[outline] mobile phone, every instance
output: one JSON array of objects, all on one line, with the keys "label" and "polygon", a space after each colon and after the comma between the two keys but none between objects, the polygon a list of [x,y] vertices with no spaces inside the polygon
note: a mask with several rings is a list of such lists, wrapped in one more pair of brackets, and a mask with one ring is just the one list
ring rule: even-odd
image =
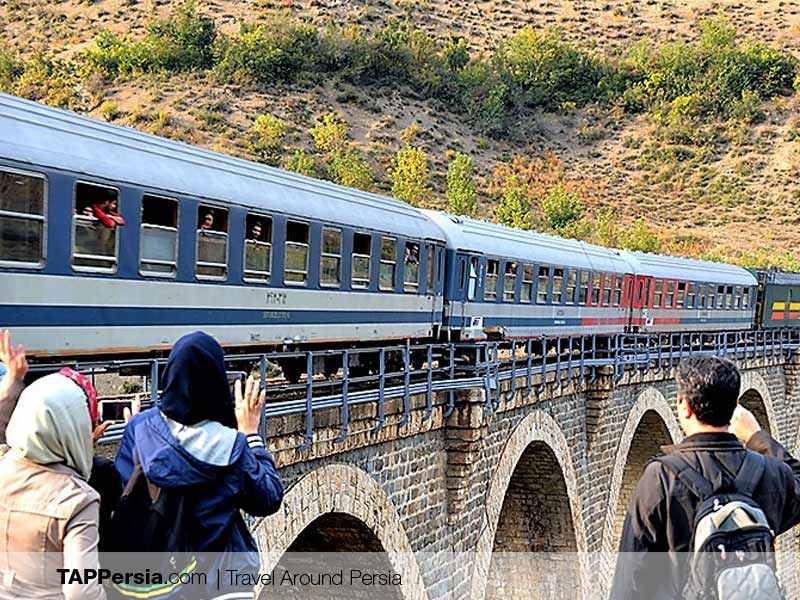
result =
[{"label": "mobile phone", "polygon": [[244,389],[244,383],[248,374],[244,371],[227,371],[227,377],[230,388],[230,391],[232,395],[234,394],[235,384],[237,380],[242,382],[242,389]]},{"label": "mobile phone", "polygon": [[101,421],[120,421],[124,420],[124,409],[127,408],[132,411],[132,400],[103,400],[101,403]]}]

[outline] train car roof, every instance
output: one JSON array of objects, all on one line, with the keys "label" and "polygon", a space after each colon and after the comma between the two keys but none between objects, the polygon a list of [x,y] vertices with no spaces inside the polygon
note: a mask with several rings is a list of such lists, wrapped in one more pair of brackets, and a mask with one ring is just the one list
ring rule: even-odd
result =
[{"label": "train car roof", "polygon": [[531,231],[518,230],[501,225],[435,211],[425,211],[440,226],[447,236],[450,247],[456,250],[462,250],[532,262],[542,262],[584,269],[622,273],[632,271],[631,266],[619,251],[598,246],[575,240],[566,239]]},{"label": "train car roof", "polygon": [[623,251],[632,263],[637,266],[636,274],[649,275],[657,278],[717,283],[735,285],[753,286],[757,285],[756,278],[746,269],[729,264],[678,257],[639,252]]},{"label": "train car roof", "polygon": [[800,273],[777,271],[768,271],[766,274],[766,281],[769,283],[779,285],[788,285],[795,286],[800,285]]},{"label": "train car roof", "polygon": [[310,219],[393,233],[409,237],[444,241],[443,233],[418,209],[388,197],[356,190],[166,139],[0,93],[0,157],[23,162],[42,168],[52,168],[168,192],[251,207],[272,213],[289,214]]}]

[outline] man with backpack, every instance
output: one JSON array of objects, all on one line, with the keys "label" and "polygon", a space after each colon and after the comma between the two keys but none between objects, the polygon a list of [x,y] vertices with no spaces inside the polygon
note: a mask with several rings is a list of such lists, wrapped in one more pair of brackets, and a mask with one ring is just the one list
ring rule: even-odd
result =
[{"label": "man with backpack", "polygon": [[800,522],[800,464],[759,425],[751,413],[737,404],[741,377],[732,361],[714,356],[682,359],[676,374],[678,419],[686,437],[681,443],[661,448],[665,453],[655,458],[647,466],[635,489],[624,523],[611,595],[614,600],[683,598],[754,599],[783,597],[775,573],[774,538]]}]

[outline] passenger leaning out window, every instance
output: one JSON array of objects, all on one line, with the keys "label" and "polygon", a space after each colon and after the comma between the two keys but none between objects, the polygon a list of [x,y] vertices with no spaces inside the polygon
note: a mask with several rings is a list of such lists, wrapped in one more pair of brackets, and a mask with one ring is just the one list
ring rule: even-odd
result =
[{"label": "passenger leaning out window", "polygon": [[110,229],[125,225],[124,219],[118,212],[118,202],[114,194],[109,193],[101,188],[94,188],[90,191],[93,195],[83,209],[83,215],[97,219],[106,227]]}]

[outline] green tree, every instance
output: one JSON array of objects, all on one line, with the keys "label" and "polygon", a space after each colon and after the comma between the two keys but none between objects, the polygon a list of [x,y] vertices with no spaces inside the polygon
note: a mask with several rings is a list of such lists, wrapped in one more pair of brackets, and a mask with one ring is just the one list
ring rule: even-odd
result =
[{"label": "green tree", "polygon": [[623,231],[620,236],[620,240],[623,248],[627,250],[654,253],[660,252],[662,248],[661,242],[657,235],[641,216],[631,227]]},{"label": "green tree", "polygon": [[462,153],[457,153],[448,166],[446,181],[447,185],[446,196],[448,200],[449,211],[454,214],[474,217],[477,212],[477,193],[475,179],[475,165],[473,160],[469,155]]},{"label": "green tree", "polygon": [[348,137],[348,124],[343,120],[334,112],[330,112],[321,116],[310,130],[316,149],[321,152],[328,153],[346,144]]},{"label": "green tree", "polygon": [[530,205],[527,192],[516,176],[510,176],[506,182],[500,201],[495,212],[495,220],[510,227],[522,229],[531,229],[531,220]]},{"label": "green tree", "polygon": [[274,165],[280,164],[279,163],[284,141],[289,129],[288,124],[283,120],[271,114],[261,114],[255,120],[251,130],[251,139],[250,144],[251,150],[267,163]]},{"label": "green tree", "polygon": [[390,178],[392,182],[392,194],[397,198],[405,201],[415,206],[423,206],[430,195],[428,155],[424,150],[407,144],[398,151],[389,170]]},{"label": "green tree", "polygon": [[367,191],[371,191],[374,187],[374,175],[365,155],[351,144],[337,148],[331,152],[328,162],[328,173],[331,179],[338,184]]},{"label": "green tree", "polygon": [[568,191],[562,182],[548,191],[541,202],[541,207],[549,228],[558,233],[577,222],[582,218],[585,212],[585,208],[577,193],[573,191]]},{"label": "green tree", "polygon": [[302,149],[296,149],[291,155],[284,160],[283,164],[283,168],[306,176],[313,177],[317,176],[317,168],[314,158]]}]

